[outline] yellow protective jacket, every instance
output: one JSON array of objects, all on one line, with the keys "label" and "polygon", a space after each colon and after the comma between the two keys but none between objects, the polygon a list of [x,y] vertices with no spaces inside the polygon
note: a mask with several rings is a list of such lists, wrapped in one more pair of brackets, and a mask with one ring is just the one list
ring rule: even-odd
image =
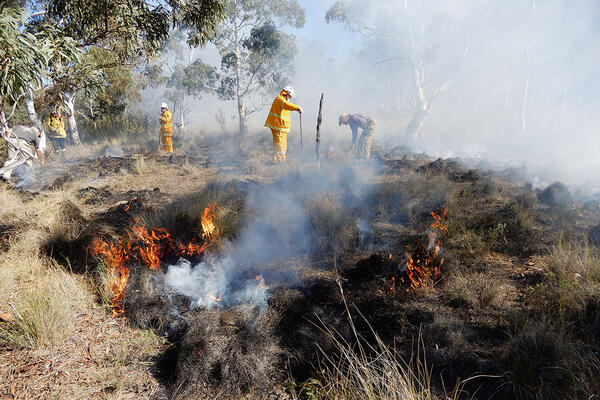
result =
[{"label": "yellow protective jacket", "polygon": [[265,126],[271,129],[282,132],[289,133],[291,125],[291,111],[298,111],[300,107],[299,106],[285,100],[283,96],[286,92],[282,91],[279,96],[275,99],[273,103],[266,121]]},{"label": "yellow protective jacket", "polygon": [[167,110],[163,113],[162,113],[160,119],[159,117],[160,126],[161,124],[160,133],[162,135],[172,135],[173,131],[172,122],[172,116],[171,111]]},{"label": "yellow protective jacket", "polygon": [[67,135],[65,129],[64,117],[60,116],[54,117],[55,116],[50,116],[47,121],[48,131],[49,137],[54,138],[66,138]]}]

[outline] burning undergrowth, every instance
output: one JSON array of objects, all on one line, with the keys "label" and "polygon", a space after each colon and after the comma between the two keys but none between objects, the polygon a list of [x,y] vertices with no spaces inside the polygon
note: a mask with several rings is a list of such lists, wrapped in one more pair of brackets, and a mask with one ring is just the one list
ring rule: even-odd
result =
[{"label": "burning undergrowth", "polygon": [[[316,349],[312,345],[320,334],[302,317],[290,319],[295,307],[301,307],[304,318],[320,312],[328,322],[336,321],[341,330],[344,322],[333,314],[342,315],[337,287],[304,276],[312,264],[329,265],[325,260],[340,254],[358,254],[362,242],[372,243],[376,234],[368,222],[360,229],[359,220],[371,222],[374,208],[367,204],[372,198],[375,169],[352,166],[337,166],[331,170],[295,171],[286,173],[270,184],[252,186],[246,191],[242,215],[245,221],[228,238],[222,238],[218,222],[223,210],[214,202],[204,208],[199,222],[201,234],[177,241],[164,227],[148,227],[135,218],[116,241],[97,237],[89,248],[106,269],[112,294],[111,305],[114,315],[126,317],[136,325],[155,328],[176,344],[164,358],[173,375],[166,374],[165,381],[187,396],[197,396],[203,389],[199,382],[211,382],[229,393],[245,392],[251,388],[265,388],[286,355],[294,354],[293,369],[298,372],[313,362]],[[442,260],[439,255],[442,238],[446,230],[446,209],[430,213],[429,239],[407,250],[406,260],[401,263],[388,262],[391,287],[385,291],[407,291],[430,285],[439,277]],[[300,300],[288,299],[282,293],[295,293]],[[332,309],[324,314],[322,308],[327,304]],[[365,269],[374,268],[374,263],[366,262]],[[328,268],[319,274],[328,275],[332,271]],[[305,348],[298,354],[299,342]],[[368,277],[368,272],[357,281]]]}]

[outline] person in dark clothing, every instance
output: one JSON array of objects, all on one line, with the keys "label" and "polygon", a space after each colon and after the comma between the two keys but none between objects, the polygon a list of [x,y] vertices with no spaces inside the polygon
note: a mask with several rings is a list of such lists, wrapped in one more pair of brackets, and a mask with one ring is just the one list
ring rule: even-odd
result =
[{"label": "person in dark clothing", "polygon": [[[376,126],[375,120],[373,118],[360,114],[342,114],[339,118],[339,125],[349,125],[352,132],[352,149],[357,151],[358,158],[370,159],[371,146]],[[357,144],[358,130],[359,128],[363,130]]]}]

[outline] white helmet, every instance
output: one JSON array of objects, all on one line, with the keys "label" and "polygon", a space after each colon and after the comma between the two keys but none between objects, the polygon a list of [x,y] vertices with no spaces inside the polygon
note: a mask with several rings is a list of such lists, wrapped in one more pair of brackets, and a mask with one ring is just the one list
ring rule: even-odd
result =
[{"label": "white helmet", "polygon": [[291,86],[287,86],[283,88],[283,91],[287,92],[291,97],[294,97],[294,90]]},{"label": "white helmet", "polygon": [[164,101],[161,105],[161,109],[162,108],[168,109],[168,107],[166,103]]}]

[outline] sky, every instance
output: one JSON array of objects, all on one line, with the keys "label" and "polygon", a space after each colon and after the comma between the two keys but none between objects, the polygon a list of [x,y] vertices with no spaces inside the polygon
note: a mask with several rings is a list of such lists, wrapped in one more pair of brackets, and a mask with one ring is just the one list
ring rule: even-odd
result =
[{"label": "sky", "polygon": [[335,59],[341,59],[360,45],[360,39],[359,35],[348,32],[340,24],[326,24],[325,19],[326,10],[334,2],[330,0],[299,0],[299,4],[306,10],[306,19],[304,27],[298,30],[294,30],[297,36],[299,45],[310,43],[316,40],[321,41],[326,50],[327,55]]}]

